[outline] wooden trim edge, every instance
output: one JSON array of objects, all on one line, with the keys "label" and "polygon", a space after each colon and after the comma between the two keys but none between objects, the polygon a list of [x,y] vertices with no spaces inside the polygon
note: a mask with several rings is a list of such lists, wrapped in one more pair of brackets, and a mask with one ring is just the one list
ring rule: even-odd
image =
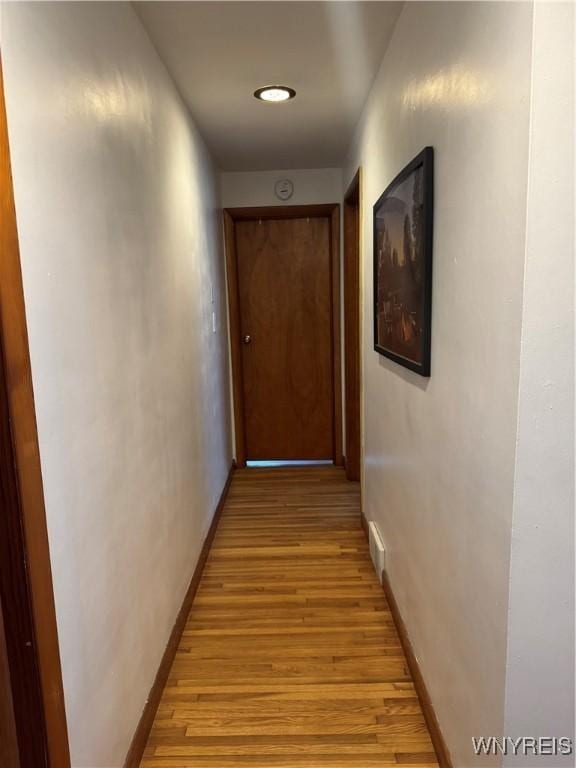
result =
[{"label": "wooden trim edge", "polygon": [[[383,578],[383,587],[390,610],[407,662],[414,685],[431,738],[440,768],[453,768],[451,757],[438,720],[426,685],[406,627],[397,604],[388,575],[384,571]],[[368,539],[368,521],[362,512],[361,521],[363,529]]]},{"label": "wooden trim edge", "polygon": [[13,452],[19,495],[20,515],[24,538],[29,593],[34,629],[33,641],[40,680],[47,745],[46,763],[52,768],[69,768],[70,757],[50,554],[36,419],[18,236],[12,178],[2,67],[0,63],[0,333],[7,395]]},{"label": "wooden trim edge", "polygon": [[363,512],[361,512],[361,525],[366,537],[367,541],[369,540],[369,531],[367,518],[365,516]]},{"label": "wooden trim edge", "polygon": [[333,209],[330,216],[330,238],[332,310],[331,324],[332,344],[332,353],[333,419],[334,434],[333,438],[334,462],[335,466],[343,466],[343,408],[342,385],[342,351],[341,347],[342,331],[341,302],[341,210],[340,205],[336,205]]},{"label": "wooden trim edge", "polygon": [[225,260],[226,266],[227,300],[229,340],[230,350],[230,370],[233,406],[235,462],[239,468],[245,467],[246,461],[244,419],[244,405],[242,383],[243,378],[241,344],[240,339],[240,313],[238,287],[238,278],[235,227],[235,221],[232,214],[224,208],[223,215]]},{"label": "wooden trim edge", "polygon": [[138,768],[142,759],[160,701],[190,611],[217,528],[235,469],[232,463],[216,508],[210,527],[203,544],[201,552],[181,607],[178,613],[165,650],[161,660],[152,686],[136,729],[124,763],[124,768]]},{"label": "wooden trim edge", "polygon": [[330,217],[334,210],[339,207],[339,203],[328,203],[326,204],[262,206],[254,207],[228,207],[223,209],[235,221],[247,220],[260,218],[265,219],[279,219],[309,217]]},{"label": "wooden trim edge", "polygon": [[342,240],[343,316],[344,384],[343,413],[346,437],[344,451],[348,460],[345,466],[348,481],[361,481],[361,448],[362,442],[361,419],[361,358],[362,354],[361,321],[361,259],[360,236],[360,168],[358,168],[345,194],[342,209]]}]

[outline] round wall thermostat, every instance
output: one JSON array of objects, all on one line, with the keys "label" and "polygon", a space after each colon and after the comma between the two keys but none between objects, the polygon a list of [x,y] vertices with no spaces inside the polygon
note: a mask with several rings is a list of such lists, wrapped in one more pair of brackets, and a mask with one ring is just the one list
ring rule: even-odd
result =
[{"label": "round wall thermostat", "polygon": [[276,182],[274,189],[276,197],[281,200],[285,201],[291,198],[293,194],[294,190],[294,186],[292,181],[288,179],[281,179]]}]

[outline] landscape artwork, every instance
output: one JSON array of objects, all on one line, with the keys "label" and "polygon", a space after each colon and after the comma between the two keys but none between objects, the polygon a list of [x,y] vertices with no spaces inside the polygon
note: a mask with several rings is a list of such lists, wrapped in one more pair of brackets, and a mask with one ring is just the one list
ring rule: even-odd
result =
[{"label": "landscape artwork", "polygon": [[431,321],[433,150],[428,146],[391,183],[374,206],[374,345],[377,352],[424,376],[430,376]]}]

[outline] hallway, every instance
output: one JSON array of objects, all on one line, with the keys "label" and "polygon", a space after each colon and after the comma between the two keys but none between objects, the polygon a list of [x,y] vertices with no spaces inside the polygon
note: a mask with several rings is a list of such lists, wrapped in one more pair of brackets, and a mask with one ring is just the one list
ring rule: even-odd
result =
[{"label": "hallway", "polygon": [[469,768],[488,765],[576,768],[574,395],[575,27],[575,2],[400,2],[396,0],[47,2],[0,0],[0,508],[0,768]]},{"label": "hallway", "polygon": [[346,481],[344,470],[334,467],[238,470],[233,479],[203,576],[159,707],[141,768],[267,766],[328,768],[393,764],[422,767],[438,765],[386,600],[372,568],[365,536],[360,524],[359,486]]}]

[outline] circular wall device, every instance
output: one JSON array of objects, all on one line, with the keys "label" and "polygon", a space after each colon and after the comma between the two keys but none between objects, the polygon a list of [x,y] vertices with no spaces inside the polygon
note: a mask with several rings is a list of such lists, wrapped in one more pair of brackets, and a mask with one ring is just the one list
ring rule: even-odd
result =
[{"label": "circular wall device", "polygon": [[294,186],[292,181],[288,179],[281,179],[276,182],[274,189],[276,197],[281,200],[285,201],[291,198],[293,194],[294,190]]}]

